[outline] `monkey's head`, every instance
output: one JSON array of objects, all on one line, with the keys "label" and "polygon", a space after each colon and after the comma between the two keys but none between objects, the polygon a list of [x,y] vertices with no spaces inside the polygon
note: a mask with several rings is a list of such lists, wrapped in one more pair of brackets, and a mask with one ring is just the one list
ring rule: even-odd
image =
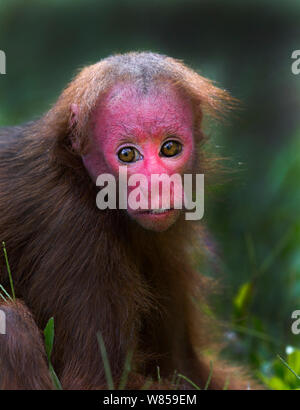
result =
[{"label": "monkey's head", "polygon": [[[170,184],[170,205],[165,209],[162,203],[162,188],[156,194],[151,187],[151,179],[154,174],[164,174],[170,176],[174,174],[182,175],[191,169],[194,152],[193,127],[193,111],[190,101],[171,85],[160,83],[149,85],[147,91],[141,89],[134,83],[116,83],[109,92],[102,98],[93,115],[93,125],[91,135],[91,147],[87,154],[82,157],[85,166],[92,178],[96,181],[97,176],[104,173],[110,173],[118,179],[120,166],[126,166],[128,182],[133,175],[143,175],[147,181],[145,192],[141,191],[146,199],[146,206],[135,209],[131,206],[130,196],[135,188],[134,186],[128,187],[127,191],[128,201],[127,211],[132,218],[145,228],[162,231],[166,229],[175,222],[180,213],[180,209],[174,209],[174,193],[173,184]],[[158,196],[158,206],[155,210],[151,204],[154,195]]]},{"label": "monkey's head", "polygon": [[[182,191],[178,194],[174,183],[169,186],[169,207],[163,207],[161,188],[153,192],[151,182],[152,175],[163,174],[170,177],[175,174],[182,176],[186,173],[192,173],[199,158],[196,146],[202,139],[201,123],[204,109],[215,116],[230,99],[226,92],[217,88],[208,80],[202,77],[179,62],[166,56],[150,53],[128,53],[107,58],[99,63],[84,69],[64,92],[57,104],[67,106],[69,111],[68,117],[72,133],[71,137],[73,149],[81,158],[88,173],[95,183],[100,174],[112,174],[118,182],[120,167],[126,167],[128,180],[135,175],[142,175],[148,192],[143,194],[144,203],[138,208],[131,206],[130,196],[138,184],[128,184],[127,197],[127,211],[130,217],[145,228],[157,231],[167,230],[179,217],[181,210],[174,206],[178,195],[183,196]],[[158,206],[153,208],[153,198]]]}]

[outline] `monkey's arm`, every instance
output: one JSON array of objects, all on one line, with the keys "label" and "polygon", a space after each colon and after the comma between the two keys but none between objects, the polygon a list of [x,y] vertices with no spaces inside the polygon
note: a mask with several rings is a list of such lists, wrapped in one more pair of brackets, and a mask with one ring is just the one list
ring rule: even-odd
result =
[{"label": "monkey's arm", "polygon": [[[0,389],[7,390],[19,390],[52,389],[53,385],[50,376],[46,360],[46,356],[40,332],[30,312],[23,302],[17,300],[3,303],[0,304],[1,320],[6,322],[5,334],[0,335]],[[2,333],[4,326],[2,326]]]}]

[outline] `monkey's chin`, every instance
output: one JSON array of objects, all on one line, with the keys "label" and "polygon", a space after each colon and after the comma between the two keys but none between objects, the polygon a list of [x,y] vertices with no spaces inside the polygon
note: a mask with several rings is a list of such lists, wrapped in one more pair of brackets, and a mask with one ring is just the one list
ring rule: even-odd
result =
[{"label": "monkey's chin", "polygon": [[171,209],[164,212],[149,211],[143,212],[129,212],[130,216],[141,226],[145,229],[154,231],[158,232],[162,232],[166,230],[172,226],[180,216],[180,210],[175,209]]}]

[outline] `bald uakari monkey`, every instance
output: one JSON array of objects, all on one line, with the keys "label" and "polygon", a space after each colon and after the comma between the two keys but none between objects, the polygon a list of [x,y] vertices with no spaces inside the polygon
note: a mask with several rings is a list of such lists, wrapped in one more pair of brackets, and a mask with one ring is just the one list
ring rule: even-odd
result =
[{"label": "bald uakari monkey", "polygon": [[[120,382],[128,352],[132,352],[131,367],[126,388],[139,389],[152,377],[151,388],[174,388],[174,372],[182,374],[201,388],[206,385],[210,372],[209,359],[202,353],[215,339],[201,307],[207,291],[204,278],[193,267],[193,252],[200,252],[203,245],[199,223],[184,219],[184,211],[172,206],[172,194],[169,208],[149,209],[99,209],[96,205],[97,177],[105,173],[118,177],[119,166],[126,167],[128,176],[141,173],[148,181],[153,174],[181,175],[206,173],[212,166],[210,160],[203,155],[202,115],[218,117],[233,103],[228,94],[180,62],[167,56],[146,52],[110,56],[82,70],[62,93],[50,111],[35,122],[0,130],[0,239],[6,242],[17,297],[15,301],[2,301],[0,308],[6,315],[6,335],[0,335],[0,388],[5,389],[53,389],[41,333],[50,317],[54,317],[55,341],[51,361],[64,389],[106,389],[107,381],[96,334],[102,335],[115,386]],[[222,389],[227,382],[230,389],[243,389],[256,386],[234,368],[215,359],[213,363],[213,370],[209,388]],[[4,259],[0,261],[0,282],[8,290],[9,286]],[[177,378],[176,384],[183,388],[193,388],[184,378]],[[158,366],[161,378],[159,383],[156,376]]]}]

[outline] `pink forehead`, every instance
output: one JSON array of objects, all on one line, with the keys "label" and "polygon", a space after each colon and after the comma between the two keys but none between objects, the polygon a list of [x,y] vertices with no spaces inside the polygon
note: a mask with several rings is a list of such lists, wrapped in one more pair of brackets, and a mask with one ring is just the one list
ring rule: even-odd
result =
[{"label": "pink forehead", "polygon": [[97,135],[105,133],[121,134],[132,131],[142,129],[156,130],[171,129],[177,130],[184,132],[192,127],[193,119],[193,113],[192,106],[188,98],[173,86],[160,83],[162,84],[151,85],[147,92],[143,93],[133,84],[116,84],[103,98],[97,108],[95,114],[95,123]]}]

